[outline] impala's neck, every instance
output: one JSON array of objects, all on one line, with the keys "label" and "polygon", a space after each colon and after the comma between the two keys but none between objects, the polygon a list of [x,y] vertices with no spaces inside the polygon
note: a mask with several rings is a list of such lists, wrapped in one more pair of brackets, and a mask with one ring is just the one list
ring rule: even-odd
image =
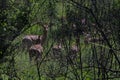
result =
[{"label": "impala's neck", "polygon": [[48,27],[47,25],[44,25],[43,34],[41,40],[41,44],[42,46],[45,42],[47,37]]},{"label": "impala's neck", "polygon": [[42,37],[41,45],[42,43],[42,46],[45,42],[47,37],[47,31],[44,31]]}]

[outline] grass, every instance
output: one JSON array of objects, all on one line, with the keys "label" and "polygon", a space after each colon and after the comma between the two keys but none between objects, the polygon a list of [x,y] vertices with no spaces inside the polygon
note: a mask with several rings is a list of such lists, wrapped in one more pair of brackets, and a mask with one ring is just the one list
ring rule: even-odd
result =
[{"label": "grass", "polygon": [[[52,80],[52,79],[49,74],[54,74],[52,75],[57,76],[56,79],[58,80],[62,80],[64,77],[65,79],[64,74],[66,73],[67,67],[68,69],[68,73],[67,71],[68,75],[67,76],[74,79],[75,75],[72,73],[73,71],[72,67],[69,65],[69,67],[65,61],[64,65],[66,66],[64,66],[60,65],[60,62],[58,60],[53,59],[49,60],[45,62],[44,61],[40,67],[40,70],[42,77],[43,75],[42,80],[50,79]],[[21,79],[26,80],[33,80],[31,79],[37,80],[38,78],[36,67],[36,66],[33,61],[32,65],[29,61],[29,57],[28,52],[24,51],[21,51],[21,49],[18,53],[17,49],[15,53],[17,54],[15,58],[16,66],[15,66],[17,70],[18,75]],[[48,43],[46,47],[48,48],[45,48],[45,51],[43,55],[45,55],[47,51],[48,51],[51,44],[49,41],[49,44]],[[45,57],[47,58],[51,57],[50,56],[49,54],[48,56]],[[59,73],[59,70],[62,70],[62,73]],[[85,49],[83,48],[85,45],[81,48]],[[52,52],[48,53],[50,54]],[[83,51],[85,54],[84,50]],[[48,40],[50,41],[52,40]],[[83,45],[82,43],[81,45]],[[61,68],[59,67],[61,66]],[[70,70],[70,74],[69,72]],[[69,78],[67,79],[69,80]]]},{"label": "grass", "polygon": [[[75,63],[73,64],[67,63],[66,58],[62,61],[60,61],[57,59],[52,59],[51,56],[51,51],[49,52],[45,59],[48,61],[43,61],[40,67],[41,80],[72,80],[76,80],[80,78],[81,80],[81,74],[84,79],[85,80],[93,80],[95,75],[98,79],[100,77],[96,76],[98,75],[98,68],[96,67],[97,63],[93,63],[94,59],[95,60],[93,56],[93,52],[91,46],[95,45],[97,53],[96,54],[99,59],[100,55],[99,57],[100,53],[99,55],[100,50],[98,49],[102,48],[106,48],[104,49],[109,50],[109,48],[103,45],[98,44],[96,43],[84,44],[84,36],[81,36],[80,51],[82,51],[78,53],[77,58],[76,60],[71,60]],[[33,34],[42,34],[42,27],[38,25],[36,25],[31,27],[17,38],[13,41],[13,44],[18,44],[16,43],[20,44],[18,45],[19,47],[14,51],[15,55],[15,68],[17,72],[17,74],[21,79],[22,80],[38,80],[38,75],[36,66],[34,62],[30,63],[29,60],[29,56],[27,51],[22,49],[21,48],[21,44],[22,38],[24,35]],[[49,50],[53,42],[55,43],[57,42],[54,42],[51,36],[51,32],[48,33],[48,38],[46,43],[44,47],[44,52],[43,56],[45,56]],[[62,3],[58,3],[56,7],[57,11],[58,9],[57,16],[58,17],[64,16],[66,15],[65,10],[65,5],[64,7],[60,7],[64,5]],[[3,74],[2,76],[3,80],[8,80],[8,76]],[[67,51],[67,49],[63,49],[63,50],[62,54],[64,55],[68,54]],[[74,44],[75,40],[74,39],[71,41],[71,45]],[[68,41],[66,41],[67,46],[69,46]],[[94,67],[88,67],[91,65],[96,66]],[[80,65],[81,63],[82,61],[82,66]],[[59,26],[55,26],[53,27],[57,27]],[[81,68],[83,68],[82,70],[81,72]],[[53,35],[55,35],[54,32]],[[80,58],[81,55],[81,60]],[[82,60],[81,62],[79,61]],[[107,53],[109,52],[105,52]],[[106,55],[108,54],[104,54]],[[115,80],[117,80],[116,78]]]},{"label": "grass", "polygon": [[[81,78],[80,57],[80,53],[78,53],[77,59],[72,61],[74,61],[74,64],[67,64],[67,61],[65,60],[61,61],[61,62],[57,59],[55,59],[51,58],[51,52],[52,54],[51,50],[46,57],[45,59],[48,61],[43,61],[40,67],[41,80],[54,80],[52,79],[59,80],[76,80],[78,78],[82,79]],[[98,64],[94,63],[93,62],[93,54],[91,46],[94,45],[96,46],[97,51],[98,55],[97,53],[98,59],[100,56],[99,52],[100,47],[110,50],[108,48],[102,45],[90,43],[88,44],[84,44],[84,36],[81,36],[81,41],[80,46],[81,52],[82,68],[83,68],[82,71],[83,78],[86,80],[93,80],[94,78],[94,76],[96,76],[96,78],[98,78],[97,76],[98,69],[97,67],[88,67],[93,64],[95,66]],[[34,62],[30,63],[29,60],[29,56],[27,51],[26,50],[22,50],[20,46],[19,48],[18,48],[14,51],[15,55],[15,68],[17,72],[17,74],[21,79],[22,80],[38,80],[38,75],[36,66]],[[50,36],[49,38],[48,36],[47,41],[44,47],[44,52],[43,56],[45,56],[47,52],[48,52],[50,48],[52,43],[56,44],[56,43]],[[18,37],[14,42],[15,43],[20,43],[22,39],[22,38],[26,33],[25,31],[25,33]],[[7,78],[8,76],[3,74],[2,76],[3,80],[8,80]],[[61,54],[65,55],[67,54],[66,51],[68,50],[64,49],[63,48],[63,53]],[[71,45],[74,44],[75,40],[74,39],[71,41]],[[32,27],[32,29],[34,33],[36,27]],[[66,41],[67,46],[69,46],[68,43],[68,41]],[[94,75],[94,69],[96,74],[96,75]],[[28,34],[32,34],[32,32]],[[37,30],[36,33],[34,34],[37,34]],[[38,25],[37,28],[39,28]],[[105,52],[107,53],[109,52]],[[104,54],[106,55],[108,54]],[[117,80],[116,78],[115,80]]]},{"label": "grass", "polygon": [[[52,59],[51,56],[51,52],[49,52],[45,59],[48,61],[45,61],[41,64],[40,69],[41,79],[44,80],[53,80],[54,77],[55,79],[56,80],[65,80],[63,79],[70,80],[76,80],[76,75],[77,76],[78,76],[77,78],[81,78],[81,74],[80,61],[80,53],[78,53],[78,56],[76,60],[74,60],[75,62],[75,64],[70,64],[68,65],[66,61],[62,61],[61,63],[58,59]],[[17,71],[17,75],[23,80],[38,80],[38,76],[36,66],[33,61],[31,64],[29,61],[29,57],[28,52],[24,51],[20,49],[17,49],[15,53],[16,54],[15,59],[15,63],[16,61],[15,67]],[[101,45],[97,44],[89,43],[91,44],[84,44],[84,38],[82,35],[81,40],[81,45],[80,43],[81,51],[81,55],[82,65],[83,69],[82,74],[85,80],[93,80],[93,76],[95,76],[94,73],[94,69],[92,68],[86,68],[90,66],[89,65],[93,64],[93,58],[92,60],[93,55],[91,47],[91,45],[95,45],[97,48],[98,50],[100,46],[101,47],[108,49],[108,48],[105,47]],[[45,56],[47,52],[48,52],[50,47],[53,42],[52,38],[49,38],[48,37],[47,42],[44,47],[45,48],[43,56]],[[67,54],[65,50],[64,52],[65,49],[63,49],[63,56],[65,53],[65,55]],[[22,39],[16,39],[16,42],[18,42]],[[97,73],[98,68],[96,68],[95,71]],[[74,43],[74,40],[72,40],[71,43]],[[67,44],[68,46],[68,41]],[[60,64],[63,63],[62,65]],[[3,77],[5,76],[4,74]],[[99,55],[98,56],[99,58]],[[47,60],[48,59],[50,60]]]}]

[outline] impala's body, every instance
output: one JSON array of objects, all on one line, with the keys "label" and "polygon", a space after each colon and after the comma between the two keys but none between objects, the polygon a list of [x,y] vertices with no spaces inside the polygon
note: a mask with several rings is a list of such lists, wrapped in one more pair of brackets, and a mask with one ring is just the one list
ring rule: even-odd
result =
[{"label": "impala's body", "polygon": [[53,55],[55,58],[59,58],[60,56],[61,54],[62,56],[61,52],[62,48],[61,44],[56,44],[58,45],[54,45],[52,49],[53,53]]},{"label": "impala's body", "polygon": [[89,44],[88,43],[91,39],[91,35],[89,34],[83,34],[85,35],[84,42],[85,44]]},{"label": "impala's body", "polygon": [[101,38],[94,38],[89,41],[90,42],[96,42],[103,41],[103,39]]},{"label": "impala's body", "polygon": [[37,44],[30,47],[32,48],[29,49],[29,53],[30,61],[32,61],[33,57],[35,61],[41,59],[43,51],[43,48],[41,44]]},{"label": "impala's body", "polygon": [[85,37],[84,42],[87,44],[91,42],[95,43],[96,42],[103,41],[103,39],[101,38],[92,38],[90,34],[85,34]]},{"label": "impala's body", "polygon": [[71,47],[68,55],[70,59],[71,58],[73,61],[77,56],[78,51],[79,51],[77,46],[76,45],[72,45]]},{"label": "impala's body", "polygon": [[[39,35],[28,35],[23,38],[22,43],[23,44],[23,48],[27,48],[27,50],[33,45],[38,43],[38,40],[41,40],[41,37],[39,37]],[[40,38],[40,39],[39,39]]]}]

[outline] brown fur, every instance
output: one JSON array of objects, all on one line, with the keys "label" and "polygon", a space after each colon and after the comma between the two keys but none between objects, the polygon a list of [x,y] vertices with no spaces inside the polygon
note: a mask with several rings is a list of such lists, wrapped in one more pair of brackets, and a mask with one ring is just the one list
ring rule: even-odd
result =
[{"label": "brown fur", "polygon": [[61,54],[61,50],[62,48],[61,44],[56,44],[58,45],[54,45],[52,49],[54,58],[59,58]]},{"label": "brown fur", "polygon": [[32,61],[33,57],[35,61],[39,59],[41,59],[43,51],[43,46],[42,48],[41,44],[37,44],[30,47],[32,48],[29,49],[29,53],[30,61]]},{"label": "brown fur", "polygon": [[[22,42],[23,48],[27,48],[27,50],[33,45],[38,43],[38,42],[39,35],[27,35],[23,38]],[[40,39],[39,40],[41,40],[41,36]]]},{"label": "brown fur", "polygon": [[48,25],[44,25],[43,28],[43,35],[27,35],[23,38],[22,42],[23,46],[23,48],[27,48],[27,50],[33,45],[41,43],[42,46],[45,42],[44,41],[46,40],[48,28]]},{"label": "brown fur", "polygon": [[[37,40],[37,44],[32,45],[29,50],[29,54],[30,60],[31,61],[34,56],[36,58],[34,59],[35,61],[39,59],[40,60],[42,56],[43,50],[43,46],[45,42],[47,37],[48,25],[44,25],[43,28],[44,28],[43,33],[44,34],[37,37],[38,39]],[[34,41],[34,40],[33,39],[33,41]]]},{"label": "brown fur", "polygon": [[68,55],[73,61],[77,56],[78,50],[78,47],[75,45],[71,45],[73,46],[71,47]]},{"label": "brown fur", "polygon": [[93,43],[97,42],[104,41],[103,38],[91,38],[93,37],[89,34],[85,34],[84,43],[87,44],[91,42]]}]

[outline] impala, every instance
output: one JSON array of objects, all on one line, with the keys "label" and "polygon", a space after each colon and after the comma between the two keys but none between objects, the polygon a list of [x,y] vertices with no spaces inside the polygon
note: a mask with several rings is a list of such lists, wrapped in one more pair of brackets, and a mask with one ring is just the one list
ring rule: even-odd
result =
[{"label": "impala", "polygon": [[53,46],[52,49],[54,58],[60,58],[60,55],[62,55],[61,52],[62,48],[61,43],[57,43],[59,44]]},{"label": "impala", "polygon": [[40,59],[42,56],[43,50],[43,46],[47,37],[48,25],[43,25],[43,35],[33,35],[35,36],[31,35],[25,36],[25,38],[23,40],[23,44],[26,45],[29,52],[30,62],[34,57],[35,59],[34,58],[35,61]]},{"label": "impala", "polygon": [[23,48],[27,48],[27,50],[33,45],[40,43],[42,44],[40,45],[43,45],[45,41],[47,36],[48,26],[49,25],[43,25],[43,35],[27,35],[23,38],[22,42],[23,46]]},{"label": "impala", "polygon": [[[22,41],[23,47],[23,48],[27,48],[27,51],[32,45],[37,44],[38,38],[40,38],[42,38],[38,36],[40,35],[28,35],[24,37]],[[40,39],[40,40],[41,40],[42,39]]]},{"label": "impala", "polygon": [[93,43],[98,42],[104,41],[103,38],[99,37],[101,38],[96,37],[98,38],[91,38],[93,37],[89,34],[85,34],[84,43],[87,44],[91,42]]},{"label": "impala", "polygon": [[71,60],[69,59],[74,60],[77,56],[77,54],[79,50],[77,46],[76,45],[72,45],[70,48],[69,52],[67,56],[68,60]]},{"label": "impala", "polygon": [[43,51],[43,48],[41,44],[38,44],[31,46],[29,50],[29,57],[31,62],[34,57],[35,62],[36,61],[37,61],[41,59]]}]

